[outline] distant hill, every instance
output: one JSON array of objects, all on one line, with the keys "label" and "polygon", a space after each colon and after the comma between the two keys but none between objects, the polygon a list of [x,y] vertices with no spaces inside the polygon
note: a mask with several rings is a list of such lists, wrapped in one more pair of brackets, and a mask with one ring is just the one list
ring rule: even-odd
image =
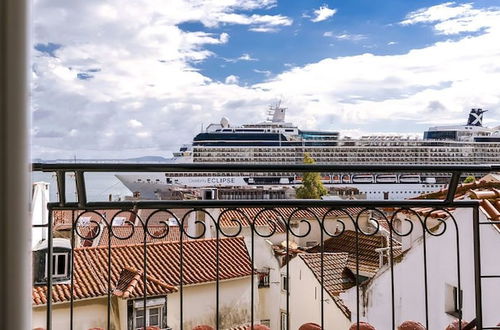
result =
[{"label": "distant hill", "polygon": [[165,158],[161,156],[145,156],[141,157],[120,159],[82,159],[78,158],[76,159],[60,159],[46,160],[38,158],[32,160],[33,163],[169,163],[173,162],[173,158]]}]

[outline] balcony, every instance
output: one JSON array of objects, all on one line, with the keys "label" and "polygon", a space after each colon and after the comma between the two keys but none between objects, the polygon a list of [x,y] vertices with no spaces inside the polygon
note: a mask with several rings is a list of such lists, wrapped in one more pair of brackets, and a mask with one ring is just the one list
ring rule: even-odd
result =
[{"label": "balcony", "polygon": [[[56,172],[60,201],[48,204],[49,221],[36,226],[48,232],[48,238],[34,249],[33,328],[54,329],[310,329],[301,325],[308,324],[324,329],[363,329],[367,321],[378,329],[407,329],[399,325],[409,320],[419,322],[424,329],[444,329],[448,323],[459,322],[456,329],[493,329],[500,320],[496,314],[499,266],[495,261],[500,232],[495,221],[500,220],[498,183],[478,182],[467,185],[457,183],[462,173],[488,173],[498,168],[491,166],[410,166],[236,165],[34,164],[34,171]],[[323,173],[412,172],[451,172],[449,188],[421,199],[403,200],[205,200],[168,200],[88,201],[84,174],[98,172],[268,172],[295,173],[311,171]],[[66,173],[74,173],[77,199],[68,203]]]}]

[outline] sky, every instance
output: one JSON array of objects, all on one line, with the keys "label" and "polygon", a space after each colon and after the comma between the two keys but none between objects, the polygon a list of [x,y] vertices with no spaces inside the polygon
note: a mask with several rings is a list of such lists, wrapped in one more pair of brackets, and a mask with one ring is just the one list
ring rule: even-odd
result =
[{"label": "sky", "polygon": [[225,116],[235,125],[265,121],[268,106],[279,101],[287,108],[287,120],[302,128],[338,131],[344,136],[356,137],[367,134],[402,134],[419,135],[430,126],[464,124],[470,107],[488,108],[484,122],[488,126],[500,126],[500,0],[464,2],[389,0],[347,0],[327,1],[305,0],[33,0],[32,92],[32,158],[123,158],[153,155],[168,157],[183,144],[189,143],[201,129]]}]

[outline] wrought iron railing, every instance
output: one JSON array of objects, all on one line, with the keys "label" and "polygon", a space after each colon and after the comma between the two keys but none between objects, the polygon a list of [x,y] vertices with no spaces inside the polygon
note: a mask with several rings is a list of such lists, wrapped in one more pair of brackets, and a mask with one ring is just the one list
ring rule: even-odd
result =
[{"label": "wrought iron railing", "polygon": [[[477,329],[496,329],[500,327],[482,327],[482,283],[479,225],[492,223],[479,221],[479,200],[454,199],[462,173],[486,173],[500,170],[499,166],[392,166],[268,165],[229,165],[199,164],[177,165],[145,164],[33,164],[33,171],[56,172],[59,201],[48,204],[49,222],[35,227],[46,227],[48,232],[46,267],[46,301],[42,305],[46,306],[46,329],[52,329],[54,313],[54,293],[52,289],[56,282],[52,271],[54,264],[54,212],[74,211],[71,219],[70,236],[71,247],[68,290],[70,294],[68,329],[76,329],[74,314],[75,295],[74,270],[76,240],[91,241],[107,232],[106,252],[107,274],[103,280],[106,300],[106,329],[118,328],[112,318],[112,293],[117,287],[116,274],[112,274],[111,262],[113,250],[112,239],[128,240],[138,231],[142,238],[142,268],[136,273],[142,283],[143,293],[141,298],[145,322],[148,299],[148,282],[153,281],[148,274],[148,255],[152,241],[166,238],[174,227],[178,228],[179,259],[179,276],[177,282],[168,284],[176,287],[179,293],[179,329],[185,329],[185,303],[183,299],[186,282],[185,275],[185,250],[187,242],[204,238],[212,229],[215,241],[215,275],[214,324],[216,329],[224,329],[220,313],[221,254],[221,239],[239,236],[248,227],[250,274],[249,329],[258,322],[255,313],[254,298],[259,287],[269,287],[269,279],[259,282],[261,275],[255,265],[256,238],[270,238],[280,232],[284,235],[283,264],[285,275],[285,290],[284,317],[281,326],[290,329],[291,316],[289,262],[296,249],[291,245],[292,238],[298,239],[307,237],[316,226],[320,236],[316,249],[320,256],[320,327],[325,330],[325,239],[342,237],[349,228],[355,233],[354,282],[356,301],[353,310],[355,317],[351,322],[359,324],[362,312],[360,308],[362,296],[360,262],[360,239],[379,235],[385,230],[387,241],[385,260],[381,261],[390,270],[390,321],[392,329],[396,329],[396,291],[394,275],[394,265],[401,252],[398,240],[413,234],[418,226],[423,234],[423,258],[422,263],[425,318],[421,321],[428,330],[433,311],[429,309],[428,266],[426,241],[432,236],[437,237],[452,229],[455,233],[456,265],[458,292],[462,290],[462,269],[474,267],[475,280],[475,324]],[[431,173],[442,172],[451,173],[449,185],[445,199],[440,200],[419,199],[405,200],[142,200],[95,202],[88,202],[84,174],[91,172],[206,172],[340,172],[363,173],[377,172],[384,173]],[[474,265],[461,264],[460,243],[457,221],[450,209],[465,209],[472,209],[474,244]],[[77,202],[66,202],[66,175],[69,171],[75,174]],[[134,221],[126,220],[123,224],[131,228],[126,235],[117,232],[113,223],[124,214],[132,216]],[[186,229],[187,219],[194,213],[204,213],[205,221],[194,218],[199,230],[195,233]],[[162,231],[152,231],[151,220],[157,214],[165,214],[170,220],[155,224],[163,227]],[[232,229],[221,225],[222,218],[227,218],[229,211],[240,216],[229,219]],[[460,295],[457,302],[457,319],[462,320],[463,301]],[[405,228],[397,228],[393,222],[403,213]],[[365,216],[370,217],[371,229],[362,226],[359,221]],[[79,223],[89,214],[96,215],[84,228]],[[448,220],[441,218],[431,221],[431,216],[437,212],[445,213]],[[326,223],[326,219],[336,218],[336,226],[333,231]],[[106,217],[105,210],[119,210],[111,217]],[[266,221],[267,230],[263,231],[257,221]],[[183,217],[175,214],[176,209],[185,209]],[[146,218],[140,215],[140,210],[150,210]],[[251,215],[243,209],[255,209]],[[324,208],[323,213],[314,212],[318,208]],[[304,212],[308,214],[308,220],[304,220]],[[215,216],[212,209],[219,209]],[[303,230],[297,230],[297,222]],[[425,208],[424,212],[415,210]]]}]

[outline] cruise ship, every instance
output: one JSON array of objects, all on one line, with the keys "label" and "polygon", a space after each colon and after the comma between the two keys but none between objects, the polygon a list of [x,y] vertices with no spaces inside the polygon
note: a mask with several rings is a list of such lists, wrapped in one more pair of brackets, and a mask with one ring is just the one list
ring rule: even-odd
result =
[{"label": "cruise ship", "polygon": [[[301,164],[306,153],[322,164],[500,164],[500,127],[491,128],[483,127],[483,115],[486,111],[482,109],[471,109],[466,125],[432,127],[425,131],[422,138],[387,135],[372,135],[359,138],[340,137],[339,132],[327,131],[304,130],[285,120],[286,109],[278,104],[269,108],[267,120],[259,123],[233,126],[227,118],[222,118],[219,123],[208,125],[206,129],[195,136],[191,145],[185,145],[175,154],[176,162],[214,163]],[[132,192],[138,192],[145,198],[153,198],[157,192],[172,186],[201,187],[288,185],[295,186],[301,184],[300,173],[160,173],[144,175],[116,175]],[[381,173],[322,173],[322,180],[325,185],[339,186],[356,188],[370,199],[407,198],[445,187],[450,175],[445,173],[424,174],[414,173],[395,174]]]}]

